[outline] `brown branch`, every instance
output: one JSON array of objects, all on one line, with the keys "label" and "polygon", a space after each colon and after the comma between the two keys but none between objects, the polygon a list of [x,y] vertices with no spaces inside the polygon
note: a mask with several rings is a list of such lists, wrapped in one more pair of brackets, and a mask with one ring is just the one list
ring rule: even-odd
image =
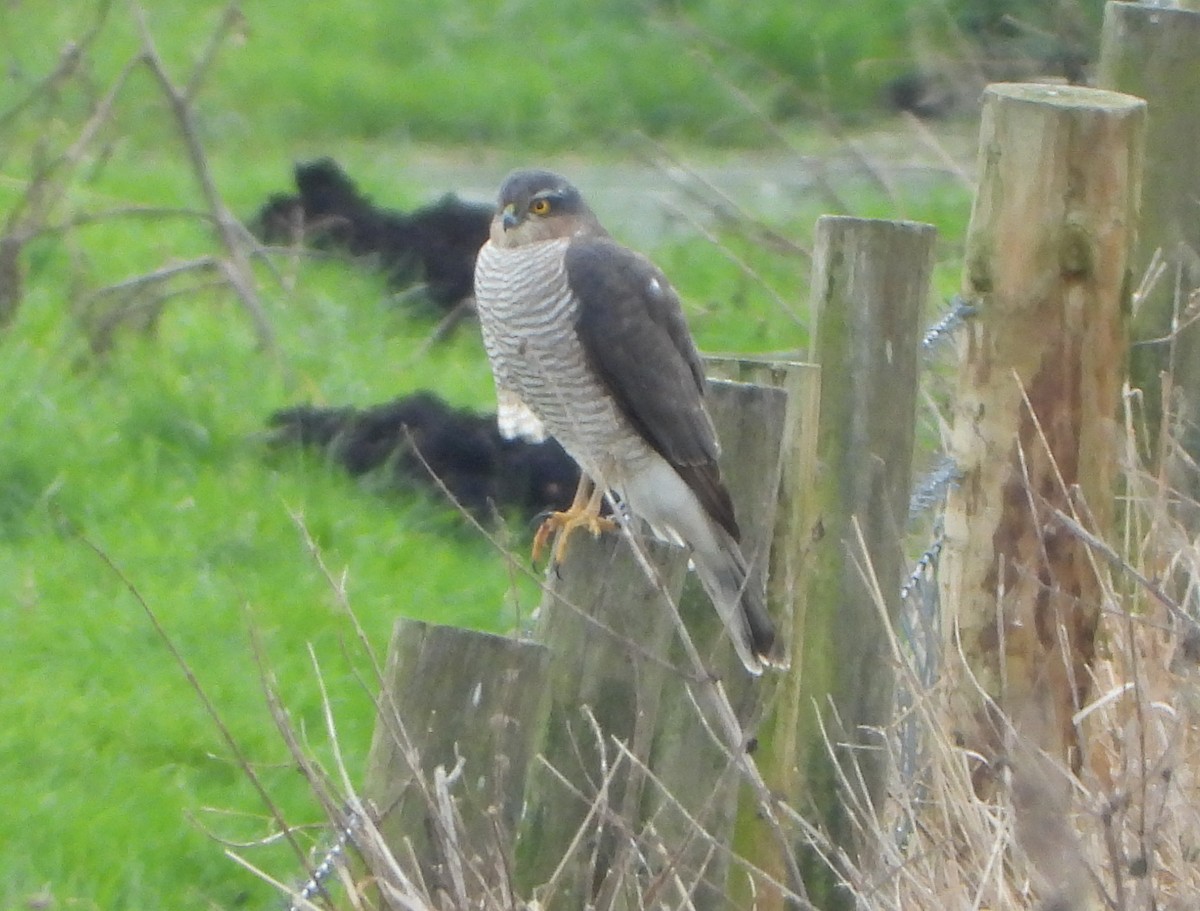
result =
[{"label": "brown branch", "polygon": [[75,74],[81,62],[102,30],[113,5],[113,0],[100,0],[94,21],[82,37],[67,44],[60,54],[59,61],[53,70],[31,87],[24,97],[0,115],[0,132],[16,120],[42,96],[51,94],[65,81]]},{"label": "brown branch", "polygon": [[[261,347],[266,351],[278,354],[278,349],[274,331],[257,292],[249,259],[243,245],[248,233],[227,208],[216,187],[199,134],[188,96],[175,85],[166,70],[147,23],[143,7],[135,0],[132,7],[142,37],[142,52],[140,60],[147,66],[164,93],[176,122],[193,170],[227,256],[221,267],[251,318]],[[225,18],[218,29],[225,29]]]},{"label": "brown branch", "polygon": [[1054,509],[1053,514],[1055,519],[1063,524],[1065,528],[1105,560],[1112,567],[1131,577],[1176,619],[1192,631],[1200,627],[1200,623],[1179,606],[1159,585],[1138,570],[1122,557],[1108,544],[1087,530],[1075,519],[1059,509]]},{"label": "brown branch", "polygon": [[184,101],[189,104],[194,101],[218,53],[224,44],[225,40],[234,27],[244,21],[240,0],[230,0],[223,12],[217,26],[212,32],[182,93]]},{"label": "brown branch", "polygon": [[102,126],[108,121],[127,80],[141,61],[140,56],[127,61],[118,74],[109,90],[97,105],[70,147],[53,160],[35,165],[34,173],[26,186],[26,191],[10,212],[5,223],[5,234],[17,233],[17,226],[22,224],[35,225],[41,222],[59,199],[67,192],[67,181],[61,178],[56,184],[50,184],[50,179],[62,171],[70,171],[75,169]]},{"label": "brown branch", "polygon": [[48,235],[64,234],[75,229],[117,220],[147,218],[175,218],[213,221],[212,213],[202,210],[179,207],[131,204],[93,212],[78,212],[61,221],[44,224],[20,232],[14,236],[22,243]]},{"label": "brown branch", "polygon": [[95,299],[118,293],[134,290],[168,280],[177,276],[194,272],[202,272],[219,269],[220,261],[215,257],[207,255],[181,262],[169,264],[152,271],[110,284],[94,291],[90,296]]}]

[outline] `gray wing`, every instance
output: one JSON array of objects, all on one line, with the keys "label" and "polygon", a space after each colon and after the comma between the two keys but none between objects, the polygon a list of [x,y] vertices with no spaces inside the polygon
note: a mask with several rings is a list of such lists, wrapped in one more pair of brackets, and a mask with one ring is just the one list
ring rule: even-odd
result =
[{"label": "gray wing", "polygon": [[739,535],[729,496],[721,480],[717,464],[720,446],[703,401],[705,386],[703,364],[688,329],[677,294],[661,271],[644,257],[607,238],[578,238],[569,245],[564,258],[568,283],[580,306],[576,330],[588,360],[631,425],[678,471],[700,499],[709,514],[737,539]]}]

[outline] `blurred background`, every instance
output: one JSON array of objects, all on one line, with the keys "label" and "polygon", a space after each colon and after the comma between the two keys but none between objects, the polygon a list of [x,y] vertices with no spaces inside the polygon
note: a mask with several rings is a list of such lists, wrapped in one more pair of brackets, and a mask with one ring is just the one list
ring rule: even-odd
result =
[{"label": "blurred background", "polygon": [[[520,629],[537,600],[537,582],[502,557],[528,547],[530,503],[518,499],[476,512],[481,534],[419,469],[392,456],[403,441],[369,425],[357,439],[383,453],[364,462],[278,413],[301,407],[344,420],[421,390],[457,419],[488,418],[493,386],[463,295],[439,292],[420,249],[430,235],[412,213],[462,202],[476,218],[512,166],[545,165],[569,175],[618,237],[652,255],[679,287],[700,346],[709,352],[764,353],[806,349],[808,240],[819,213],[904,217],[934,222],[941,234],[936,284],[942,297],[954,293],[971,196],[978,93],[988,81],[1040,78],[1087,82],[1103,5],[1096,1],[964,0],[892,2],[569,0],[347,0],[326,4],[0,0],[0,731],[0,908],[263,908],[279,901],[272,886],[226,856],[231,850],[287,884],[304,877],[293,852],[279,842],[279,818],[297,827],[305,849],[328,843],[325,821],[275,728],[284,712],[314,754],[333,763],[336,743],[352,777],[360,775],[373,724],[371,650],[381,655],[397,614],[497,631]],[[338,729],[327,729],[322,685]]]}]

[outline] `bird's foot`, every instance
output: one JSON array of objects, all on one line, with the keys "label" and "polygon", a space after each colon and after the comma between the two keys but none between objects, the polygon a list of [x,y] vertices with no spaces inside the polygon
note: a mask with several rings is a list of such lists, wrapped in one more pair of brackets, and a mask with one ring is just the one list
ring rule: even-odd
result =
[{"label": "bird's foot", "polygon": [[541,523],[534,537],[532,549],[532,558],[535,563],[539,562],[543,551],[552,536],[556,536],[552,556],[555,565],[561,564],[565,557],[569,537],[576,529],[583,528],[596,537],[603,533],[617,530],[618,524],[610,518],[601,515],[595,510],[586,508],[574,509],[551,512]]}]

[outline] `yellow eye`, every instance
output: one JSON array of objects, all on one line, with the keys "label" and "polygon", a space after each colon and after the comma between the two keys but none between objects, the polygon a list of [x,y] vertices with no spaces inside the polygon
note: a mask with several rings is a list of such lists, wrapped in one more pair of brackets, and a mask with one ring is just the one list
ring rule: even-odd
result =
[{"label": "yellow eye", "polygon": [[530,203],[529,210],[536,215],[548,215],[551,209],[551,204],[549,200],[545,198],[537,198]]}]

